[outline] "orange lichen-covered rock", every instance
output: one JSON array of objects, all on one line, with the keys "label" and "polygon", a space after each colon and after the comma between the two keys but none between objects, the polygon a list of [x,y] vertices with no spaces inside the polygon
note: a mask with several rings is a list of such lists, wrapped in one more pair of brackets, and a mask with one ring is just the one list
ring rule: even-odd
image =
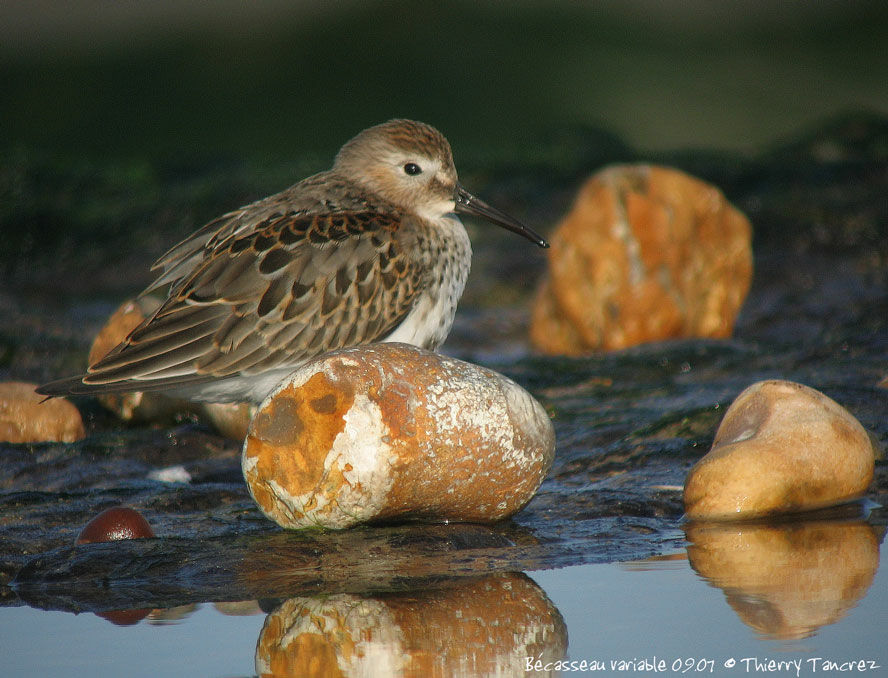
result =
[{"label": "orange lichen-covered rock", "polygon": [[283,528],[317,527],[343,528],[366,521],[396,518],[482,522],[499,520],[516,512],[528,502],[550,468],[554,453],[554,431],[548,416],[539,403],[515,383],[493,371],[403,344],[385,343],[340,350],[309,361],[281,383],[260,406],[250,425],[241,460],[248,488],[262,511]]},{"label": "orange lichen-covered rock", "polygon": [[692,523],[687,526],[688,556],[691,566],[711,583],[724,590],[728,602],[743,622],[767,637],[786,640],[810,637],[821,627],[838,621],[865,596],[873,581],[879,565],[879,539],[873,527],[862,521],[821,521],[775,523]]},{"label": "orange lichen-covered rock", "polygon": [[338,593],[317,598],[294,598],[286,601],[267,617],[257,645],[255,663],[257,676],[417,676],[440,678],[455,676],[501,676],[524,675],[527,656],[546,664],[563,659],[567,646],[566,628],[559,612],[535,583],[523,574],[505,573],[453,584],[445,588],[373,597]]},{"label": "orange lichen-covered rock", "polygon": [[868,433],[849,412],[820,392],[798,383],[770,380],[754,384],[739,394],[726,412],[717,432],[711,449],[690,471],[685,483],[684,496],[686,515],[692,519],[739,519],[831,506],[857,498],[864,493],[873,478],[875,453]]},{"label": "orange lichen-covered rock", "polygon": [[580,191],[573,208],[552,235],[548,272],[537,291],[531,326],[531,340],[537,349],[551,354],[579,354],[590,351],[619,349],[647,342],[679,337],[728,337],[750,286],[752,272],[751,227],[746,217],[731,205],[718,189],[675,169],[645,165],[622,165],[604,169],[589,180]]},{"label": "orange lichen-covered rock", "polygon": [[0,382],[0,441],[15,443],[42,442],[74,442],[83,438],[85,431],[80,413],[72,403],[62,398],[47,399],[35,392],[36,384],[24,382]]}]

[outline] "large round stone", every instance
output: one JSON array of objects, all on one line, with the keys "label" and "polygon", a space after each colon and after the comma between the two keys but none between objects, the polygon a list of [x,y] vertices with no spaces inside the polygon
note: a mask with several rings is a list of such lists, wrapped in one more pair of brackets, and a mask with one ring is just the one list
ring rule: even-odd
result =
[{"label": "large round stone", "polygon": [[306,363],[278,386],[260,406],[248,430],[242,457],[244,475],[253,498],[267,516],[285,528],[321,527],[342,528],[364,522],[390,518],[480,522],[496,521],[515,513],[528,502],[552,465],[555,438],[552,425],[542,406],[520,386],[496,372],[403,344],[388,343],[363,346],[330,353]]},{"label": "large round stone", "polygon": [[592,351],[621,349],[642,343],[680,337],[728,337],[749,288],[752,274],[751,229],[748,219],[727,201],[719,189],[675,169],[646,165],[619,165],[601,170],[582,187],[571,211],[552,234],[548,271],[537,292],[531,326],[531,340],[537,349],[552,354],[579,354]]},{"label": "large round stone", "polygon": [[716,434],[711,450],[690,471],[685,483],[684,496],[686,515],[692,519],[722,519],[745,518],[812,509],[839,504],[860,497],[872,481],[875,455],[871,440],[863,427],[849,412],[820,392],[798,383],[773,380],[755,383],[742,392],[727,410]]}]

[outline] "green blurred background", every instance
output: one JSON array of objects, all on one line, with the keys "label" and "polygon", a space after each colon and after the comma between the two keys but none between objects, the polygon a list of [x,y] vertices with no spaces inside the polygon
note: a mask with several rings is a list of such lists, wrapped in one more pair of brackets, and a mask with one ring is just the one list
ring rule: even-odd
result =
[{"label": "green blurred background", "polygon": [[[149,264],[170,246],[218,214],[271,193],[329,165],[339,145],[363,128],[393,117],[413,117],[437,125],[451,140],[461,178],[467,187],[546,234],[562,216],[582,179],[609,162],[654,160],[678,166],[721,186],[731,186],[729,174],[753,157],[844,112],[888,115],[888,4],[884,0],[811,2],[768,0],[745,2],[608,0],[588,3],[515,0],[508,2],[364,2],[137,0],[0,2],[0,291],[0,313],[47,303],[64,307],[66,298],[124,298],[152,281]],[[519,290],[528,293],[545,260],[537,250],[499,230],[469,222],[478,261],[466,295],[467,302],[505,303]]]},{"label": "green blurred background", "polygon": [[640,150],[694,148],[755,151],[840,111],[857,110],[888,112],[888,2],[754,0],[746,2],[612,0],[596,2],[429,2],[417,1],[367,2],[233,2],[229,0],[77,1],[0,2],[0,153],[22,148],[64,157],[161,159],[229,155],[261,163],[301,161],[322,169],[342,142],[361,128],[394,116],[415,117],[439,126],[452,141],[457,155],[475,163],[477,149],[503,156],[532,157],[534,141],[562,127],[576,125],[605,128]]}]

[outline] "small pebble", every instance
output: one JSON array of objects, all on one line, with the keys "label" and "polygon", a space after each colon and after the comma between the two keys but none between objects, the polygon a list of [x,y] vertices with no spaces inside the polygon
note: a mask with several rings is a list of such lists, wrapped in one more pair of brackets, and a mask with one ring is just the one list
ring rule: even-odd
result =
[{"label": "small pebble", "polygon": [[75,543],[80,544],[142,538],[153,538],[155,534],[146,519],[136,510],[125,507],[114,507],[101,512],[82,529]]},{"label": "small pebble", "polygon": [[404,344],[384,343],[332,352],[306,363],[281,383],[261,404],[251,424],[243,450],[242,464],[247,486],[263,513],[285,528],[321,527],[342,528],[373,520],[398,518],[434,521],[494,522],[515,513],[529,501],[552,465],[555,439],[552,425],[543,407],[523,389],[499,373]]},{"label": "small pebble", "polygon": [[21,382],[0,382],[0,441],[12,443],[61,442],[71,443],[82,439],[86,434],[80,413],[71,402],[63,398],[55,398],[49,399],[35,392],[36,384]]},{"label": "small pebble", "polygon": [[148,479],[168,483],[191,483],[191,475],[181,464],[153,470],[147,474]]},{"label": "small pebble", "polygon": [[150,609],[125,609],[123,610],[116,610],[94,613],[98,616],[112,623],[117,626],[130,626],[135,625],[148,616],[153,611]]},{"label": "small pebble", "polygon": [[747,218],[727,201],[719,189],[677,170],[649,165],[623,165],[606,168],[595,175],[581,188],[572,210],[552,234],[548,271],[537,292],[531,324],[531,341],[538,350],[551,354],[580,354],[594,351],[622,349],[642,343],[681,337],[727,337],[732,333],[734,322],[749,289],[752,273],[751,226]]},{"label": "small pebble", "polygon": [[795,382],[772,380],[755,383],[739,394],[726,412],[717,432],[711,449],[689,472],[685,485],[684,497],[686,516],[691,519],[740,519],[807,510],[840,504],[861,497],[873,479],[875,454],[870,437],[860,423],[845,409],[819,391]]}]

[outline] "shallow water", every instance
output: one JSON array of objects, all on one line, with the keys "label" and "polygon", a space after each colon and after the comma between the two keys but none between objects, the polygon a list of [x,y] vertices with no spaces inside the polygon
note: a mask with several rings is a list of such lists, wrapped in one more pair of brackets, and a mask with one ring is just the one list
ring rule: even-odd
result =
[{"label": "shallow water", "polygon": [[[784,638],[764,633],[745,622],[725,599],[736,592],[719,589],[690,568],[681,553],[678,560],[635,561],[617,565],[587,565],[531,574],[562,612],[570,635],[569,660],[603,663],[609,673],[612,661],[626,661],[625,671],[635,675],[640,662],[665,662],[664,675],[745,675],[754,673],[754,662],[802,660],[801,675],[836,675],[815,658],[838,662],[863,659],[879,665],[866,675],[888,675],[888,652],[884,645],[884,618],[888,605],[888,575],[882,567],[860,600],[809,600],[812,614],[822,613],[833,621],[812,629],[810,637]],[[773,672],[778,675],[797,675],[794,669]],[[763,601],[750,595],[750,604]]]},{"label": "shallow water", "polygon": [[[762,551],[751,568],[746,551],[735,552],[734,570],[724,561],[716,572],[696,554],[684,551],[644,561],[573,566],[497,576],[517,598],[507,597],[485,577],[435,589],[388,594],[335,594],[276,601],[255,602],[195,604],[106,619],[91,613],[73,614],[22,607],[0,608],[4,676],[250,676],[276,658],[270,675],[310,675],[301,671],[313,666],[318,675],[334,675],[333,665],[353,670],[343,675],[386,676],[413,675],[474,676],[552,675],[594,672],[598,675],[748,675],[775,661],[773,675],[837,675],[844,672],[879,676],[888,674],[888,653],[883,642],[884,614],[888,606],[888,572],[878,567],[879,545],[858,522],[812,523],[817,539],[793,552],[780,537],[777,553]],[[313,642],[294,643],[295,624],[275,632],[275,623],[293,609],[313,611],[315,635],[331,609],[348,609],[362,636],[349,636],[342,631],[312,636]],[[846,548],[862,547],[870,570],[849,573],[834,559],[836,545]],[[777,562],[791,552],[808,563],[787,579],[786,561]],[[795,524],[795,545],[803,543]]]}]

